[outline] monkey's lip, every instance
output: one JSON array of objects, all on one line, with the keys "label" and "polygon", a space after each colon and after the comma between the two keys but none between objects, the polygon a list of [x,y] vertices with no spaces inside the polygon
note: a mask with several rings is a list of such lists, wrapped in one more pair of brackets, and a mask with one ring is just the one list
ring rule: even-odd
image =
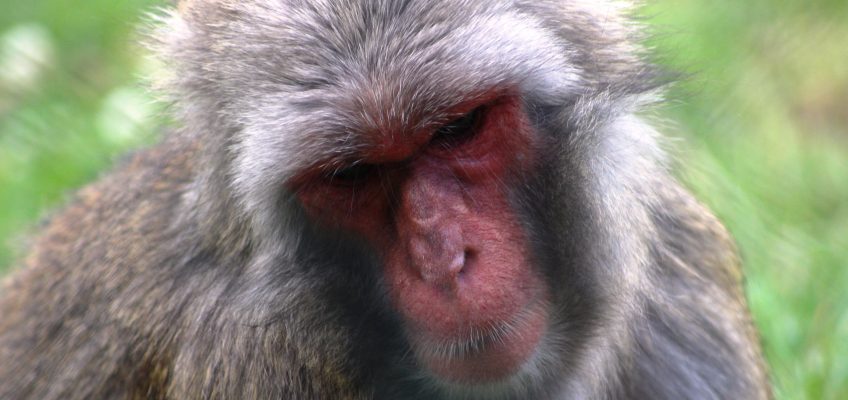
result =
[{"label": "monkey's lip", "polygon": [[517,373],[533,354],[547,330],[547,322],[546,307],[539,301],[519,312],[512,320],[493,323],[486,327],[470,327],[466,336],[450,339],[435,339],[419,332],[411,334],[413,349],[419,361],[437,378],[451,383],[469,385],[491,383],[505,380]]}]

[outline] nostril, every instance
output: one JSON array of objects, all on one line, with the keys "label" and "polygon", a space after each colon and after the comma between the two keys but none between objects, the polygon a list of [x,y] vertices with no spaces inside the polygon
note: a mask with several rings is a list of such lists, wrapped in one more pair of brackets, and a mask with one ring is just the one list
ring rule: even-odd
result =
[{"label": "nostril", "polygon": [[452,276],[461,276],[464,272],[465,267],[467,262],[466,255],[465,253],[460,253],[455,256],[450,262],[448,269],[448,273]]},{"label": "nostril", "polygon": [[472,264],[476,258],[476,251],[469,249],[465,249],[465,250],[462,256],[463,263],[458,272],[458,276],[464,276],[469,272],[469,268]]}]

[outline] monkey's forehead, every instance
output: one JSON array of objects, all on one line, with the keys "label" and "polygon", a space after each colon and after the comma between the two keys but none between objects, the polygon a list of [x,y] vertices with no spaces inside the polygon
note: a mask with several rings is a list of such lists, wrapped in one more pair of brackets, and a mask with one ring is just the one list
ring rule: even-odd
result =
[{"label": "monkey's forehead", "polygon": [[[286,141],[285,146],[321,159],[321,153],[354,150],[373,134],[405,135],[411,134],[444,122],[447,113],[461,104],[489,97],[498,92],[516,92],[550,100],[577,92],[579,84],[578,72],[567,60],[567,52],[532,20],[507,12],[449,27],[408,26],[404,21],[389,22],[347,43],[328,42],[317,31],[273,54],[294,53],[288,62],[256,68],[262,82],[243,103],[250,114],[246,134],[264,136],[276,130],[297,127],[297,133],[287,132],[272,136]],[[321,42],[322,46],[308,47],[313,42]]]},{"label": "monkey's forehead", "polygon": [[297,154],[309,154],[309,158],[321,158],[321,153],[356,147],[362,133],[389,129],[395,134],[414,132],[443,119],[444,113],[458,104],[504,90],[532,93],[537,97],[553,98],[578,91],[579,71],[569,60],[569,45],[560,42],[535,19],[512,8],[475,8],[461,2],[436,3],[440,7],[425,7],[424,2],[367,2],[336,1],[324,3],[302,3],[296,6],[275,2],[263,3],[264,7],[232,6],[231,14],[202,22],[220,27],[207,33],[208,49],[205,78],[210,80],[228,101],[231,112],[245,122],[246,141],[261,140],[263,148],[285,148]]}]

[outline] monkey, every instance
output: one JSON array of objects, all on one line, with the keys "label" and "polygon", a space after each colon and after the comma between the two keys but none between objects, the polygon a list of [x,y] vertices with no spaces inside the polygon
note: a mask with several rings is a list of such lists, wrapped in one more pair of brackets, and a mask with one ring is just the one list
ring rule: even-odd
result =
[{"label": "monkey", "polygon": [[745,301],[739,256],[728,231],[675,178],[662,139],[642,112],[659,101],[672,79],[651,62],[630,4],[612,1],[556,0],[185,0],[157,16],[151,42],[170,72],[157,85],[173,109],[177,126],[158,143],[129,156],[48,218],[19,267],[5,280],[0,297],[0,399],[771,399],[760,343]]}]

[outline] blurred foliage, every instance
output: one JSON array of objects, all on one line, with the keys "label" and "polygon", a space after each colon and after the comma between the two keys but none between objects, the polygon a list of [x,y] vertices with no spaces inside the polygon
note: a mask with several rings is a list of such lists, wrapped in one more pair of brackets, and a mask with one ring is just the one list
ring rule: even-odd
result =
[{"label": "blurred foliage", "polygon": [[[666,133],[678,139],[673,144],[683,179],[725,222],[737,238],[746,264],[750,303],[761,332],[779,399],[848,399],[848,121],[848,2],[841,0],[657,0],[641,11],[657,33],[649,44],[659,49],[660,62],[693,75],[671,90],[669,104],[658,112],[667,122]],[[156,0],[91,0],[72,4],[59,0],[0,0],[3,12],[0,16],[0,272],[23,252],[25,235],[46,211],[62,203],[69,190],[95,178],[120,153],[153,140],[164,116],[138,79],[152,70],[133,34]]]},{"label": "blurred foliage", "polygon": [[761,333],[779,399],[848,399],[848,173],[848,2],[841,0],[732,1],[662,0],[644,10],[658,35],[651,41],[666,63],[694,75],[671,91],[671,103],[661,114],[676,122],[671,133],[684,138],[685,145],[679,146],[683,180],[718,214],[738,240],[746,267],[748,297]]},{"label": "blurred foliage", "polygon": [[136,79],[149,67],[133,37],[143,19],[141,10],[149,8],[157,2],[149,0],[92,0],[72,4],[58,0],[21,1],[17,0],[0,0],[0,101],[0,271],[24,246],[23,235],[44,212],[61,203],[69,190],[95,178],[98,172],[106,168],[117,154],[152,138],[157,107]]}]

